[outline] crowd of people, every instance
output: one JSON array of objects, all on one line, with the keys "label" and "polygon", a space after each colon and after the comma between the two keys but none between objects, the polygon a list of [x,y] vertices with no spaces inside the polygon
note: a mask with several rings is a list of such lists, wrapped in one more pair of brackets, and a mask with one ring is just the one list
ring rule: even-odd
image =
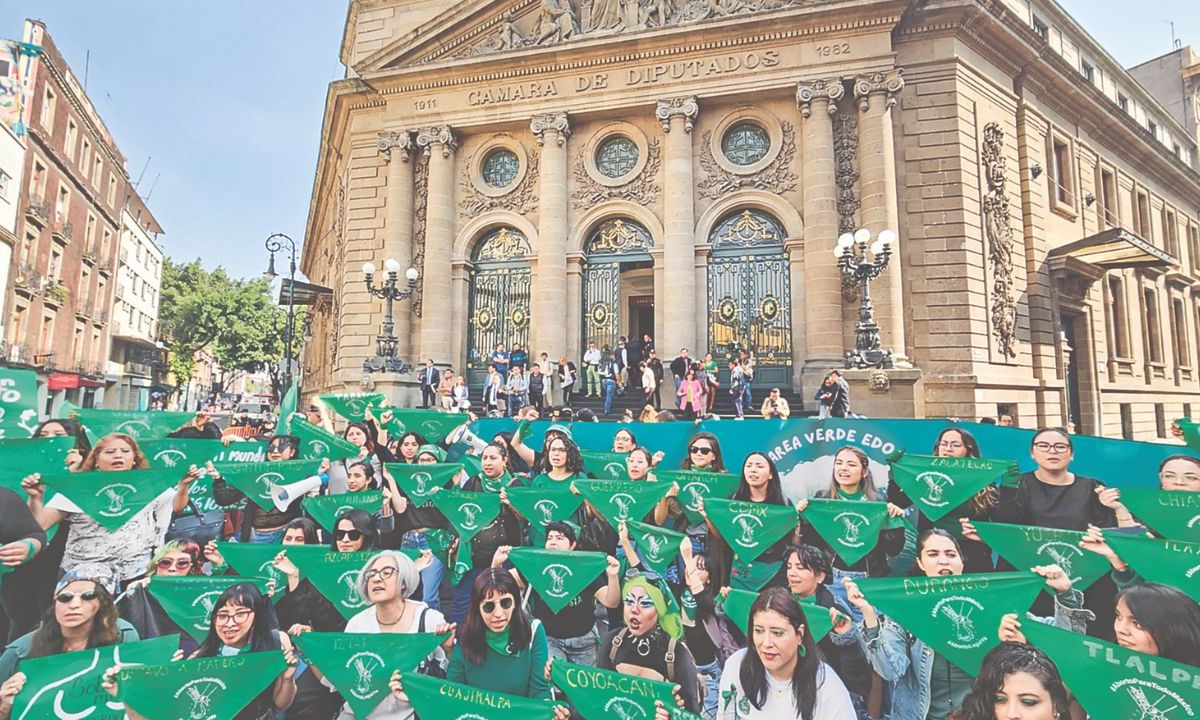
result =
[{"label": "crowd of people", "polygon": [[[870,458],[856,445],[840,447],[813,497],[788,498],[776,463],[765,450],[728,458],[717,434],[698,431],[688,440],[681,465],[669,468],[662,448],[639,444],[636,425],[617,426],[610,447],[580,447],[569,425],[552,423],[535,442],[531,422],[545,405],[546,379],[553,372],[563,398],[628,384],[655,394],[664,370],[649,339],[604,354],[591,345],[580,369],[565,361],[545,369],[518,346],[497,348],[488,387],[509,388],[509,402],[531,406],[515,429],[482,439],[464,429],[430,438],[410,429],[394,437],[391,410],[367,409],[362,420],[336,420],[317,405],[296,416],[359,448],[350,458],[318,458],[309,496],[380,493],[377,506],[340,510],[327,528],[298,501],[265,509],[227,478],[228,466],[181,466],[173,483],[114,530],[61,493],[48,500],[41,474],[29,474],[15,490],[0,488],[0,561],[9,571],[0,582],[9,632],[0,662],[0,720],[8,719],[29,678],[21,667],[32,659],[179,633],[178,659],[225,657],[277,650],[287,659],[284,668],[236,716],[237,720],[357,717],[341,687],[298,649],[307,633],[433,633],[442,639],[414,671],[453,683],[556,704],[555,718],[573,716],[552,676],[553,663],[563,662],[671,684],[675,708],[657,702],[657,718],[698,716],[710,720],[860,720],[1057,720],[1113,717],[1082,703],[1051,658],[1027,636],[1033,623],[1088,635],[1144,657],[1162,657],[1200,676],[1200,604],[1182,588],[1147,581],[1122,558],[1103,530],[1145,533],[1142,521],[1122,502],[1121,490],[1073,472],[1074,439],[1059,427],[1034,432],[1027,458],[993,456],[964,425],[952,424],[928,439],[932,458],[1032,461],[1033,471],[988,483],[938,521],[928,518],[899,484],[872,471]],[[1110,572],[1086,588],[1057,563],[1030,567],[1043,591],[1027,612],[1000,618],[980,667],[970,667],[926,630],[882,609],[870,583],[894,576],[945,584],[957,577],[1015,570],[981,536],[984,522],[1082,532],[1078,547],[1107,561]],[[155,578],[233,576],[226,543],[275,546],[270,564],[280,574],[265,592],[253,582],[231,583],[213,602],[198,638],[186,632],[154,593]],[[121,473],[149,467],[140,442],[126,433],[109,433],[93,441],[78,421],[65,417],[42,422],[34,437],[72,439],[62,463],[72,473]],[[363,607],[348,618],[298,566],[298,546],[324,546],[334,553],[365,553],[352,592]],[[603,499],[615,485],[589,495],[584,457],[591,452],[616,452],[626,467],[623,482],[661,485],[645,511],[618,517]],[[851,508],[881,508],[875,544],[852,561],[808,513],[828,502]],[[700,417],[715,387],[715,368],[689,360],[685,350],[668,366],[686,415]],[[217,541],[182,535],[194,485],[203,476],[226,514]],[[453,512],[436,502],[437,494],[495,496],[499,510],[467,536]],[[1157,468],[1162,493],[1200,493],[1200,457],[1180,452]],[[422,372],[424,399],[445,409],[469,407],[463,379],[429,365]],[[405,685],[409,667],[392,669],[390,692],[368,717],[408,720],[417,716]],[[782,518],[782,528],[747,560],[749,526],[721,520],[731,507],[761,518]],[[267,463],[287,463],[304,455],[295,434],[265,435]],[[203,416],[172,436],[221,436]],[[554,566],[594,576],[567,593]],[[838,375],[821,385],[833,408],[846,405]],[[444,482],[416,489],[407,480],[421,469]],[[762,406],[787,419],[787,405],[772,391]],[[750,381],[733,380],[739,408],[750,398]],[[105,674],[103,688],[121,698],[118,676]],[[570,510],[551,512],[539,502],[551,498]],[[152,711],[127,707],[130,717],[155,717]],[[744,374],[746,361],[734,360],[731,375]],[[740,592],[750,607],[735,610]],[[227,432],[226,444],[245,440]]]}]

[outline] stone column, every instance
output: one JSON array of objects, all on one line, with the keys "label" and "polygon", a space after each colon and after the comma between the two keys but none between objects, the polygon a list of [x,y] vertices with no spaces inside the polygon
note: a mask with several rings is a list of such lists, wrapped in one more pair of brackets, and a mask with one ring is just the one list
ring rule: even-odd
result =
[{"label": "stone column", "polygon": [[[411,266],[413,254],[412,247],[414,220],[413,188],[414,184],[412,161],[415,144],[412,134],[406,130],[388,130],[379,133],[378,148],[387,166],[386,205],[386,218],[384,235],[383,256],[372,260],[378,267],[382,267],[384,259],[395,258],[405,270]],[[424,365],[416,356],[411,328],[412,315],[411,302],[401,302],[394,305],[395,334],[399,340],[398,354],[416,367]]]},{"label": "stone column", "polygon": [[657,338],[656,346],[661,357],[674,357],[682,346],[696,351],[696,332],[693,311],[689,306],[695,295],[695,239],[693,155],[691,131],[698,112],[698,107],[695,96],[658,101],[655,114],[665,133],[664,148],[664,279],[665,296],[681,303],[671,310],[661,305],[664,317],[662,338]]},{"label": "stone column", "polygon": [[832,116],[837,113],[837,102],[845,92],[840,78],[800,82],[797,87],[797,101],[803,121],[803,212],[805,221],[803,251],[789,253],[789,260],[793,267],[802,256],[804,277],[803,298],[793,295],[793,302],[802,301],[804,305],[804,391],[807,396],[826,371],[843,364],[841,277],[833,251],[838,233],[837,195]]},{"label": "stone column", "polygon": [[536,359],[543,351],[556,360],[568,352],[566,328],[568,315],[567,290],[567,174],[568,164],[566,144],[571,132],[566,113],[534,115],[529,126],[541,148],[539,171],[539,201],[536,284],[532,289],[532,331],[530,355]]},{"label": "stone column", "polygon": [[423,286],[420,358],[431,358],[437,363],[450,363],[456,367],[461,358],[452,356],[451,338],[457,331],[452,325],[451,262],[455,223],[454,188],[454,154],[457,142],[449,126],[422,128],[417,135],[417,141],[429,158],[425,236],[424,265],[421,270]]},{"label": "stone column", "polygon": [[[854,92],[861,113],[859,150],[862,200],[861,215],[863,226],[876,236],[884,229],[899,230],[892,109],[896,103],[896,96],[904,84],[900,68],[888,71],[856,76],[854,84]],[[904,324],[904,311],[901,258],[905,254],[903,246],[897,247],[886,271],[873,283],[872,294],[880,327],[881,344],[884,349],[891,349],[900,366],[907,366]]]}]

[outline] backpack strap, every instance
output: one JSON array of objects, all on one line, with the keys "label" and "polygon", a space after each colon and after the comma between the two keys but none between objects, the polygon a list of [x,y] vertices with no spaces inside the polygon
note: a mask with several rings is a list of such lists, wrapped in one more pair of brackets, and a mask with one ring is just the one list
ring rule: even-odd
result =
[{"label": "backpack strap", "polygon": [[426,632],[425,625],[425,619],[427,614],[429,610],[429,606],[425,606],[422,610],[418,618],[417,629],[418,627],[418,632],[424,633]]},{"label": "backpack strap", "polygon": [[675,681],[675,671],[676,649],[678,642],[676,638],[671,638],[664,656],[667,668],[667,672],[666,681],[672,683]]},{"label": "backpack strap", "polygon": [[628,628],[622,628],[613,638],[609,656],[610,661],[613,665],[615,667],[617,655],[625,637],[628,635]]}]

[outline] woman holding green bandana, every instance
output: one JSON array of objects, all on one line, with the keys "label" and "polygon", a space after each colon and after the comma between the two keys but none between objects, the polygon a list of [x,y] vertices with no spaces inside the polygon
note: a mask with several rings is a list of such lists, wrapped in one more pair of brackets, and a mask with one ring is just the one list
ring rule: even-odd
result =
[{"label": "woman holding green bandana", "polygon": [[[392,494],[393,508],[399,519],[400,527],[407,528],[400,548],[415,549],[425,552],[431,549],[426,533],[434,529],[449,530],[449,523],[441,513],[432,507],[417,507],[399,488],[390,474],[385,471],[384,477]],[[440,587],[446,572],[445,563],[435,556],[429,566],[421,570],[422,586],[422,601],[435,610],[440,610]],[[420,447],[416,456],[416,464],[440,464],[446,461],[446,451],[432,443]],[[459,478],[455,477],[448,486],[455,484]]]}]

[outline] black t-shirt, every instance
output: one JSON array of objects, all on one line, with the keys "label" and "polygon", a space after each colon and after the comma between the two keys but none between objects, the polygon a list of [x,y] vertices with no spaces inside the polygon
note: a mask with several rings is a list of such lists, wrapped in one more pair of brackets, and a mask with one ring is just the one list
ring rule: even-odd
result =
[{"label": "black t-shirt", "polygon": [[595,580],[582,591],[565,607],[559,613],[552,613],[549,608],[541,599],[536,590],[531,592],[534,602],[533,615],[543,624],[548,637],[559,639],[577,638],[591,633],[595,624],[595,593],[607,585],[607,573]]},{"label": "black t-shirt", "polygon": [[1099,527],[1116,527],[1115,512],[1099,503],[1095,490],[1104,486],[1095,479],[1076,475],[1072,484],[1063,486],[1051,485],[1041,482],[1032,471],[1023,475],[1017,488],[1001,488],[998,502],[991,512],[991,519],[996,522],[1036,526],[1077,531],[1086,531],[1088,525],[1093,524]]},{"label": "black t-shirt", "polygon": [[[498,547],[505,545],[520,546],[522,538],[522,528],[519,520],[509,506],[502,506],[500,514],[490,523],[475,534],[470,542],[470,550],[472,567],[485,568],[489,566]],[[482,484],[482,473],[469,479],[462,489],[469,492],[484,492]],[[520,480],[515,479],[506,487],[513,488],[524,486]]]}]

